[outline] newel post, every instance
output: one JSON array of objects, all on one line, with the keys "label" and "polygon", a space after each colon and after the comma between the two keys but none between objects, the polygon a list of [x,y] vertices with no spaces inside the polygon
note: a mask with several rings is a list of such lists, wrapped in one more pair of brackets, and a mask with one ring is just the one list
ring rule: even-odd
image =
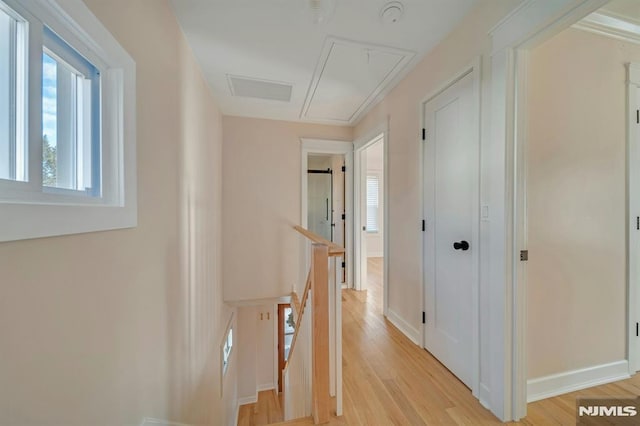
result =
[{"label": "newel post", "polygon": [[323,244],[314,243],[312,249],[312,296],[313,316],[312,321],[313,335],[312,348],[313,354],[312,358],[313,380],[313,415],[315,424],[328,423],[330,414],[329,341],[329,264],[328,247]]}]

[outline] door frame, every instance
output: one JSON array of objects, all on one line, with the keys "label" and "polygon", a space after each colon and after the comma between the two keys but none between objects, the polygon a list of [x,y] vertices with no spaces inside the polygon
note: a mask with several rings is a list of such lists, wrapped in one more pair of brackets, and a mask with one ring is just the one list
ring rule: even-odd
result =
[{"label": "door frame", "polygon": [[[308,156],[313,154],[345,155],[345,192],[344,196],[346,229],[345,236],[345,249],[347,273],[347,286],[353,281],[353,180],[353,142],[347,141],[301,138],[301,168],[300,172],[301,192],[301,214],[300,223],[302,227],[307,228],[308,216],[307,200],[308,196],[308,184],[307,180]],[[336,397],[336,415],[342,415],[343,409],[342,386],[342,300],[338,278],[342,276],[338,271],[336,257],[330,259],[330,268],[333,268],[333,275],[336,285],[329,288],[329,311],[330,395]],[[310,261],[310,251],[306,249],[302,251],[305,261],[300,263],[299,282],[304,284]]]},{"label": "door frame", "polygon": [[[357,158],[364,153],[366,149],[382,137],[383,149],[383,247],[383,315],[387,318],[389,309],[389,243],[390,237],[389,224],[389,154],[390,135],[388,117],[387,120],[378,124],[365,134],[354,141],[354,178],[360,171],[360,167]],[[353,193],[354,219],[354,254],[361,255],[361,250],[359,238],[355,238],[355,229],[361,229],[362,225],[360,221],[361,214],[360,205],[356,200],[359,200],[360,194],[362,190],[361,185],[361,179],[353,179],[354,189]],[[354,276],[354,286],[359,280]],[[360,262],[354,262],[355,265]],[[352,287],[358,290],[359,288]]]},{"label": "door frame", "polygon": [[489,120],[491,144],[482,150],[483,162],[482,177],[488,179],[486,194],[482,195],[491,211],[488,226],[490,237],[487,247],[486,276],[486,292],[489,303],[485,308],[489,311],[487,324],[489,349],[488,358],[489,376],[487,384],[490,390],[488,406],[502,421],[517,420],[525,416],[527,411],[526,316],[526,262],[519,261],[520,250],[526,250],[527,239],[526,206],[526,93],[527,81],[526,64],[529,51],[605,5],[610,0],[526,0],[489,31],[492,48],[490,57],[492,78],[489,89],[491,114]]},{"label": "door frame", "polygon": [[[417,133],[421,135],[426,127],[425,119],[426,105],[468,75],[472,75],[473,85],[473,97],[474,113],[471,119],[475,137],[474,141],[477,146],[478,161],[477,168],[477,184],[474,188],[474,197],[476,201],[475,218],[473,222],[471,241],[475,241],[476,250],[472,251],[472,267],[473,279],[471,299],[472,309],[471,317],[473,325],[471,336],[472,360],[473,358],[472,371],[471,390],[474,397],[482,400],[480,393],[480,254],[482,247],[480,229],[480,194],[481,166],[480,162],[481,148],[481,135],[480,124],[481,102],[481,58],[477,57],[473,62],[465,67],[450,79],[422,99],[419,108],[421,129]],[[426,223],[426,230],[422,232],[421,242],[422,256],[421,268],[422,282],[420,293],[422,310],[428,318],[426,295],[427,276],[428,268],[426,264],[426,232],[429,232],[429,225],[430,221],[425,210],[425,173],[424,159],[426,152],[425,145],[426,141],[419,137],[419,156],[420,202],[421,216]],[[426,330],[426,323],[422,322],[420,341],[422,348],[426,348],[425,334]]]},{"label": "door frame", "polygon": [[628,104],[627,111],[627,213],[627,292],[628,302],[627,311],[628,315],[627,354],[630,376],[640,370],[639,343],[636,333],[637,322],[640,321],[640,307],[637,300],[640,294],[640,263],[638,259],[640,255],[640,232],[631,232],[635,226],[637,231],[640,226],[640,186],[637,181],[640,177],[640,133],[638,126],[636,113],[640,108],[640,63],[626,63],[627,73],[627,100]]},{"label": "door frame", "polygon": [[[307,172],[308,166],[308,156],[314,154],[345,155],[345,165],[346,169],[345,176],[345,192],[344,196],[346,229],[345,234],[346,263],[347,271],[346,283],[349,287],[353,281],[353,148],[354,144],[348,141],[330,140],[307,138],[300,138],[301,144],[301,212],[300,223],[303,228],[307,228],[308,224],[308,176]],[[301,283],[306,280],[306,270],[301,270]]]}]

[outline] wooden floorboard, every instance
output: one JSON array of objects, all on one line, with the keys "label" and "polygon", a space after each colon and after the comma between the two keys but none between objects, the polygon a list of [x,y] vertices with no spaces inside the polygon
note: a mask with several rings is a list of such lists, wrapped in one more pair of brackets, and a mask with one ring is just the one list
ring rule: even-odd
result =
[{"label": "wooden floorboard", "polygon": [[[502,423],[474,398],[470,390],[428,352],[414,344],[382,316],[382,258],[369,258],[368,263],[369,278],[367,291],[343,290],[343,393],[344,417],[333,418],[329,425],[377,426],[396,425],[497,425]],[[576,425],[575,406],[577,397],[620,396],[640,396],[640,375],[635,375],[631,379],[567,394],[529,404],[527,418],[509,424],[534,425]],[[311,418],[283,423],[289,425],[304,425],[313,424]],[[266,423],[238,423],[244,425],[260,425]]]},{"label": "wooden floorboard", "polygon": [[283,411],[280,398],[275,390],[259,391],[257,403],[249,404],[240,406],[238,418],[238,426],[259,426],[277,423],[283,421]]}]

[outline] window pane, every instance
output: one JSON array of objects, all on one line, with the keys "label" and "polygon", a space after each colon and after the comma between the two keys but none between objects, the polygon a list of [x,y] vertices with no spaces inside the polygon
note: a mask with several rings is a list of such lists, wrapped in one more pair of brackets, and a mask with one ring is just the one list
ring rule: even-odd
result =
[{"label": "window pane", "polygon": [[19,21],[0,8],[0,179],[18,180],[22,181],[26,180],[25,117],[25,93],[26,67],[24,66],[25,50],[24,36],[25,32],[25,25],[23,21]]},{"label": "window pane", "polygon": [[[85,192],[90,195],[99,195],[99,184],[96,178],[99,174],[99,146],[96,116],[97,102],[97,87],[98,72],[94,67],[50,31],[45,31],[45,41],[55,38],[50,44],[55,51],[48,48],[46,41],[43,56],[42,103],[43,111],[43,182],[45,186]],[[83,73],[69,63],[79,64],[78,68],[83,68]]]},{"label": "window pane", "polygon": [[366,195],[367,201],[367,232],[378,232],[379,228],[378,221],[378,212],[379,184],[379,180],[377,176],[367,176],[367,191]]}]

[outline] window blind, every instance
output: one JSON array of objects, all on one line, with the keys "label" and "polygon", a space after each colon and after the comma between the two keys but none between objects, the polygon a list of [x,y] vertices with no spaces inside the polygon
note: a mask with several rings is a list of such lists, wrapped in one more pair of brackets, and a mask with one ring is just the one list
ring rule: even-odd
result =
[{"label": "window blind", "polygon": [[379,176],[371,175],[367,177],[366,182],[367,190],[366,195],[367,211],[366,224],[367,232],[379,232]]}]

